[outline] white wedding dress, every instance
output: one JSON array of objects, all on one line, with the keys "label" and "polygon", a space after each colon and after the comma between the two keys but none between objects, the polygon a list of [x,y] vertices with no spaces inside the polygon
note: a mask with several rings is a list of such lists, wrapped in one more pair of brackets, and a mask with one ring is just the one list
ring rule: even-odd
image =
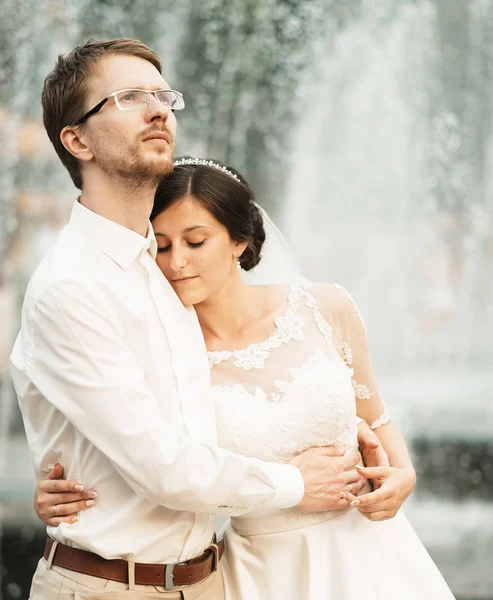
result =
[{"label": "white wedding dress", "polygon": [[[350,296],[339,286],[315,286],[311,289],[301,284],[289,286],[287,302],[275,322],[276,329],[265,342],[252,344],[246,350],[209,352],[215,402],[219,445],[234,452],[272,462],[286,462],[301,451],[314,446],[336,445],[350,452],[357,451],[356,415],[359,403],[372,402],[377,409],[374,427],[388,420],[369,360],[364,325]],[[352,508],[322,513],[304,513],[293,509],[255,514],[234,518],[227,533],[223,568],[227,600],[443,600],[454,598],[438,570],[401,511],[392,520],[372,522]]]}]

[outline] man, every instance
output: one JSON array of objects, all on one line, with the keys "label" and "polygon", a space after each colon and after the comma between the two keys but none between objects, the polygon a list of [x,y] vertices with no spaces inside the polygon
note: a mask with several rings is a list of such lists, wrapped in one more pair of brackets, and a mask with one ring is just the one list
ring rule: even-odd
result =
[{"label": "man", "polygon": [[287,465],[271,464],[233,454],[217,447],[206,350],[194,311],[183,307],[155,263],[156,243],[148,221],[157,184],[172,170],[176,122],[174,111],[184,106],[180,93],[172,91],[162,76],[158,55],[137,40],[89,42],[62,57],[46,79],[42,96],[44,122],[48,135],[81,194],[56,245],[35,273],[26,292],[20,333],[11,356],[12,373],[38,478],[60,459],[68,477],[96,486],[100,494],[96,506],[73,525],[50,528],[46,551],[34,577],[31,599],[109,598],[223,598],[220,564],[222,545],[214,542],[215,515],[240,515],[257,509],[299,506],[300,510],[327,510],[340,506],[339,495],[345,484],[356,493],[364,483],[354,469],[356,458],[338,456],[334,449],[311,449]]}]

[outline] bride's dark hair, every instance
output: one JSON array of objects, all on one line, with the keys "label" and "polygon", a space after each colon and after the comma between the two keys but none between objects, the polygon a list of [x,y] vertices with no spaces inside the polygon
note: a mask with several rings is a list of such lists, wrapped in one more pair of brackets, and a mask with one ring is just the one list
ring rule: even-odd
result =
[{"label": "bride's dark hair", "polygon": [[221,223],[225,226],[232,240],[238,242],[247,242],[247,247],[238,260],[244,270],[249,270],[257,265],[261,257],[261,249],[265,239],[265,234],[262,216],[254,201],[254,194],[243,176],[236,170],[218,161],[213,160],[215,164],[222,166],[235,175],[239,181],[217,168],[201,164],[175,165],[173,172],[160,183],[155,195],[154,204],[150,219],[152,221],[160,214],[186,195],[191,195]]}]

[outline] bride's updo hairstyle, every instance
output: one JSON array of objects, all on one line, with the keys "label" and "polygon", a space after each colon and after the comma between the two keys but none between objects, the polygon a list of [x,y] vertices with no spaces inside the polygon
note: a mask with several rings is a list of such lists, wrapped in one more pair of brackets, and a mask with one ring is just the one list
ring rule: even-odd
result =
[{"label": "bride's updo hairstyle", "polygon": [[[218,161],[210,161],[185,157],[176,160],[173,172],[160,183],[155,195],[154,204],[150,219],[151,223],[156,217],[187,195],[191,195],[196,201],[213,215],[227,230],[231,239],[236,242],[247,242],[247,247],[239,258],[241,267],[247,271],[259,264],[261,250],[265,237],[262,215],[254,202],[254,194],[243,176],[236,170]],[[180,161],[193,162],[195,159],[197,164],[180,164]],[[213,162],[215,166],[210,166],[207,162]]]}]

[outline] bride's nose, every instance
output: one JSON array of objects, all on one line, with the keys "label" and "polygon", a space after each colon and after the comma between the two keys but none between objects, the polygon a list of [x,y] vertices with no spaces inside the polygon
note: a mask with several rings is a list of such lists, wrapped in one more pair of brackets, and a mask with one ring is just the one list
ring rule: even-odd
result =
[{"label": "bride's nose", "polygon": [[184,268],[187,264],[186,249],[182,247],[175,247],[171,249],[170,262],[170,267],[174,272],[178,272]]}]

